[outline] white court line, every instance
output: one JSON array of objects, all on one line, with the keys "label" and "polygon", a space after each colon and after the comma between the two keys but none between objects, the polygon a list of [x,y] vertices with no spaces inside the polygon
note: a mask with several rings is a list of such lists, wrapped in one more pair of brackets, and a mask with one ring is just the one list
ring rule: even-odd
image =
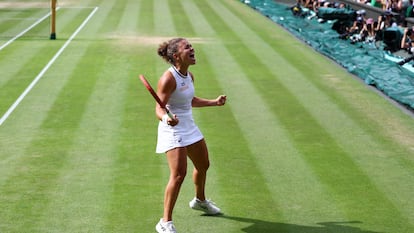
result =
[{"label": "white court line", "polygon": [[69,44],[80,31],[92,17],[98,9],[98,7],[95,7],[94,9],[89,15],[77,29],[65,43],[60,49],[48,63],[36,77],[32,82],[19,97],[8,110],[0,119],[0,127],[4,122],[10,115],[25,97],[37,83],[43,76],[50,67],[56,60],[61,54]]},{"label": "white court line", "polygon": [[[0,51],[7,46],[23,35],[34,27],[38,24],[40,23],[51,15],[51,12],[50,12],[44,16],[37,21],[26,29],[24,30],[14,37],[1,46],[0,47]],[[58,7],[57,6],[56,11],[60,9],[60,7]]]}]

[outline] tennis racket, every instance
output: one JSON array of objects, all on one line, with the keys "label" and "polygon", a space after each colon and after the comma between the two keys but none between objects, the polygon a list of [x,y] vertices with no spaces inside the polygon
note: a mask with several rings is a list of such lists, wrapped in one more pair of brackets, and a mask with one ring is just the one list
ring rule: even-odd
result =
[{"label": "tennis racket", "polygon": [[166,106],[161,100],[156,93],[150,84],[142,74],[138,76],[142,82],[147,89],[154,98],[158,104],[159,104],[161,108],[165,109],[166,112],[170,118],[171,119],[173,119],[173,116],[169,110]]}]

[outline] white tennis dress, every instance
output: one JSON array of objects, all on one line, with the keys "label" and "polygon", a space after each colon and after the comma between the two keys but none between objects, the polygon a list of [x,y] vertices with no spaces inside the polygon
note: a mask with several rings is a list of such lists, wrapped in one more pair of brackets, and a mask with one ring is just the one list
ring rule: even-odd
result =
[{"label": "white tennis dress", "polygon": [[164,153],[172,149],[179,147],[184,147],[190,145],[203,139],[203,135],[193,120],[192,109],[192,100],[194,96],[194,88],[193,81],[189,73],[189,71],[185,77],[173,68],[175,67],[171,67],[167,70],[172,73],[176,83],[176,88],[171,95],[169,100],[166,105],[172,114],[178,115],[179,123],[175,126],[171,126],[161,121],[159,122],[158,129],[158,136],[157,140],[156,153]]}]

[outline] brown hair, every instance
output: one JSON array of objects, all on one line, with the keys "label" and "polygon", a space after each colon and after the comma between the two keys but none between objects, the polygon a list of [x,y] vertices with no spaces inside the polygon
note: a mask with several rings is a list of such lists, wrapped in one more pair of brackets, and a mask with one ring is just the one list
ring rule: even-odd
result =
[{"label": "brown hair", "polygon": [[183,40],[186,40],[183,38],[174,38],[170,40],[159,45],[158,52],[157,50],[158,55],[162,57],[164,60],[173,65],[175,61],[173,55],[178,52],[178,47],[179,43]]}]

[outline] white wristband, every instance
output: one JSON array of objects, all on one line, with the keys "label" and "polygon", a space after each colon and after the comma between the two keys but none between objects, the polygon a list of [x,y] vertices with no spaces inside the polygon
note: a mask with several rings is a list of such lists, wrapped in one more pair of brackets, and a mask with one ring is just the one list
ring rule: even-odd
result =
[{"label": "white wristband", "polygon": [[164,114],[162,117],[162,122],[168,125],[168,121],[169,117],[168,114]]}]

